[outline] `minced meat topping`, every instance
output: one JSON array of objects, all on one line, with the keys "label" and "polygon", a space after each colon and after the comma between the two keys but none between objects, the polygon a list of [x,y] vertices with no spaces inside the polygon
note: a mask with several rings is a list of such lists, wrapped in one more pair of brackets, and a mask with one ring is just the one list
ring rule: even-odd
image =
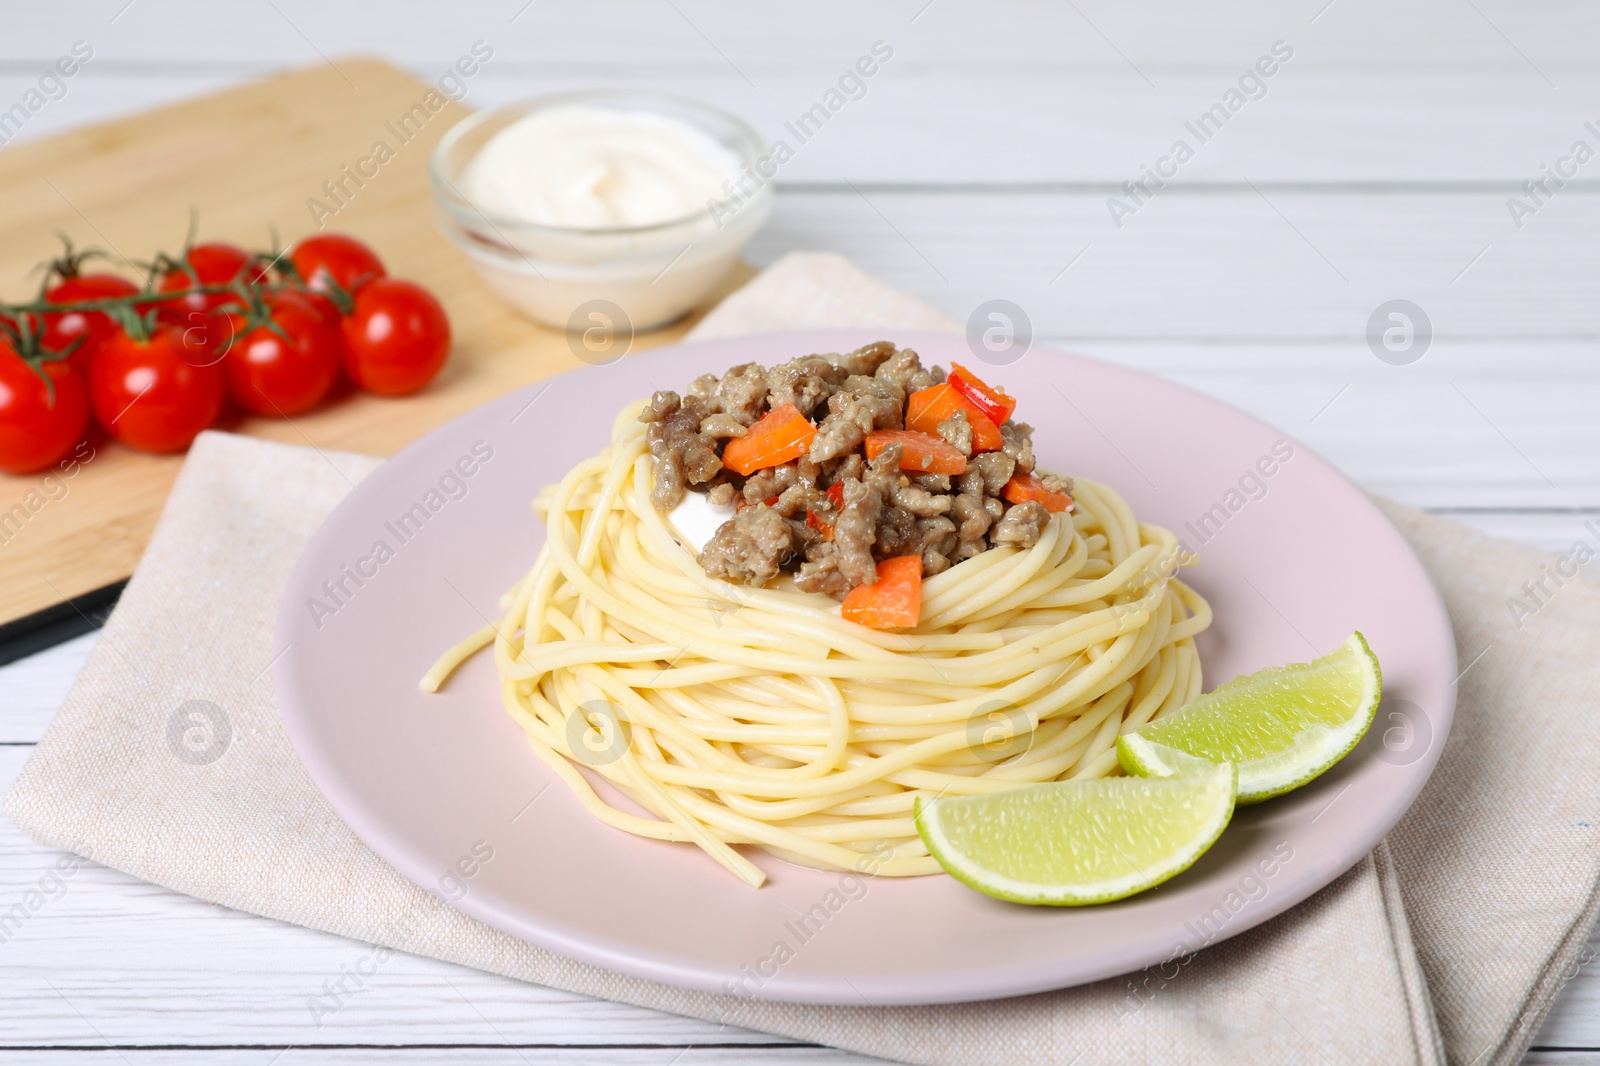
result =
[{"label": "minced meat topping", "polygon": [[[1052,511],[1070,507],[1071,480],[1036,472],[1029,425],[1010,419],[1008,400],[956,366],[949,380],[942,367],[924,367],[916,352],[881,340],[845,354],[807,355],[769,369],[752,362],[694,380],[684,394],[658,390],[640,415],[655,465],[651,501],[662,512],[676,507],[686,491],[704,492],[716,503],[740,508],[708,541],[698,557],[707,574],[736,583],[760,585],[790,571],[797,587],[841,597],[854,587],[874,582],[877,563],[896,556],[919,555],[929,577],[995,546],[1031,547],[1046,529]],[[760,465],[744,475],[724,464],[725,450],[743,438],[765,442],[768,423],[783,423],[788,448],[781,462],[746,460]],[[999,399],[1004,421],[990,421]]]}]

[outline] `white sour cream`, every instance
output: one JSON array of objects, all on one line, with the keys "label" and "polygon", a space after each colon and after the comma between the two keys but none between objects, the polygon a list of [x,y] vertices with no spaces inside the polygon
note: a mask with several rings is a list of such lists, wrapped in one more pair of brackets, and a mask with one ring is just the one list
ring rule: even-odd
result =
[{"label": "white sour cream", "polygon": [[542,226],[589,230],[643,227],[674,221],[707,209],[708,199],[724,197],[723,184],[740,172],[740,158],[706,134],[667,115],[575,104],[545,108],[529,114],[496,133],[472,160],[464,176],[468,195],[483,212]]},{"label": "white sour cream", "polygon": [[735,515],[735,505],[720,506],[711,502],[704,492],[686,491],[682,500],[666,517],[669,523],[686,545],[698,556],[706,544],[722,524]]}]

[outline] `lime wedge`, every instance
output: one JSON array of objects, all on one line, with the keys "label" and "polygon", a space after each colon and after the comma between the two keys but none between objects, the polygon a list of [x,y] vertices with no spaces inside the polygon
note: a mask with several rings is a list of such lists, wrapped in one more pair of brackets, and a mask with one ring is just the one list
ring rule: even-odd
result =
[{"label": "lime wedge", "polygon": [[1271,667],[1231,681],[1207,695],[1118,739],[1118,763],[1131,775],[1158,777],[1194,772],[1198,761],[1235,763],[1238,768],[1238,803],[1249,804],[1285,793],[1319,776],[1352,750],[1372,724],[1381,696],[1381,667],[1359,631],[1334,652],[1313,662]]},{"label": "lime wedge", "polygon": [[1113,778],[1028,785],[1000,792],[916,802],[915,820],[924,844],[949,874],[983,893],[1018,903],[1076,906],[1117,900],[1158,885],[1186,869],[1213,844],[1229,822],[1234,806],[1236,774],[1232,766],[1205,764],[1200,774],[1157,778]]}]

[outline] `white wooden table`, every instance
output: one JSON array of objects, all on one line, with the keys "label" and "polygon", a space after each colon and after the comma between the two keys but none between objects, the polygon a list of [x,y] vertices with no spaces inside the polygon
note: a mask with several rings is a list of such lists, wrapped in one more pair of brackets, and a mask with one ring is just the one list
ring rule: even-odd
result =
[{"label": "white wooden table", "polygon": [[[0,111],[79,39],[94,47],[93,61],[23,128],[29,138],[229,85],[277,69],[375,51],[432,80],[478,39],[495,49],[466,98],[479,106],[565,86],[622,85],[663,88],[730,106],[796,151],[780,173],[776,213],[749,253],[760,264],[794,248],[835,250],[962,318],[993,297],[1024,307],[1038,340],[1161,373],[1262,415],[1314,447],[1367,488],[1528,544],[1565,549],[1600,510],[1600,196],[1600,158],[1533,198],[1523,189],[1583,142],[1600,151],[1600,8],[1573,0],[1305,0],[1216,4],[930,0],[751,7],[709,0],[641,0],[602,8],[558,0],[430,4],[109,0],[81,5],[10,5],[0,35]],[[217,908],[92,865],[0,951],[0,1062],[209,1061],[846,1064],[863,1058],[534,987],[420,958],[398,956],[349,1007],[317,1026],[306,1001],[363,950],[351,941]],[[94,642],[92,634],[0,670],[0,786],[10,785]],[[1529,1061],[1600,1063],[1600,963],[1589,962],[1566,987]],[[1402,366],[1379,360],[1365,337],[1372,312],[1394,298],[1420,305],[1434,334],[1425,356]],[[786,128],[880,40],[893,57],[804,145]],[[34,886],[55,857],[0,819],[0,910]],[[1203,142],[1189,128],[1278,43],[1293,54],[1245,91]],[[1176,175],[1137,200],[1122,187],[1148,165]],[[1181,137],[1194,151],[1182,165],[1161,161]]]}]

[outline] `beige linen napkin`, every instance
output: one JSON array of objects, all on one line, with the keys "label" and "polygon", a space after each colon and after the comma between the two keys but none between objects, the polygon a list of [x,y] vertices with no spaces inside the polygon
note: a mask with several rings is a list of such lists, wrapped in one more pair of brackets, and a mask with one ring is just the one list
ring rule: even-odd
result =
[{"label": "beige linen napkin", "polygon": [[[342,823],[304,774],[275,713],[270,676],[274,619],[281,590],[306,538],[377,460],[208,432],[194,445],[146,553],[77,683],[5,801],[10,819],[36,839],[215,903],[550,986],[922,1064],[1170,1063],[1510,1063],[1519,1060],[1582,947],[1597,912],[1599,749],[1592,723],[1600,661],[1600,585],[1587,568],[1561,578],[1533,616],[1514,620],[1505,599],[1544,574],[1550,558],[1399,506],[1386,505],[1441,587],[1456,627],[1461,663],[1457,718],[1437,771],[1410,814],[1369,858],[1283,917],[1201,952],[1191,962],[1068,990],[995,1002],[929,1007],[817,1007],[717,997],[629,978],[566,959],[507,936],[456,911],[394,872]],[[700,335],[794,326],[954,327],[949,319],[831,256],[795,255],[780,261],[706,320]],[[180,736],[197,706],[228,734],[197,754]]]}]

